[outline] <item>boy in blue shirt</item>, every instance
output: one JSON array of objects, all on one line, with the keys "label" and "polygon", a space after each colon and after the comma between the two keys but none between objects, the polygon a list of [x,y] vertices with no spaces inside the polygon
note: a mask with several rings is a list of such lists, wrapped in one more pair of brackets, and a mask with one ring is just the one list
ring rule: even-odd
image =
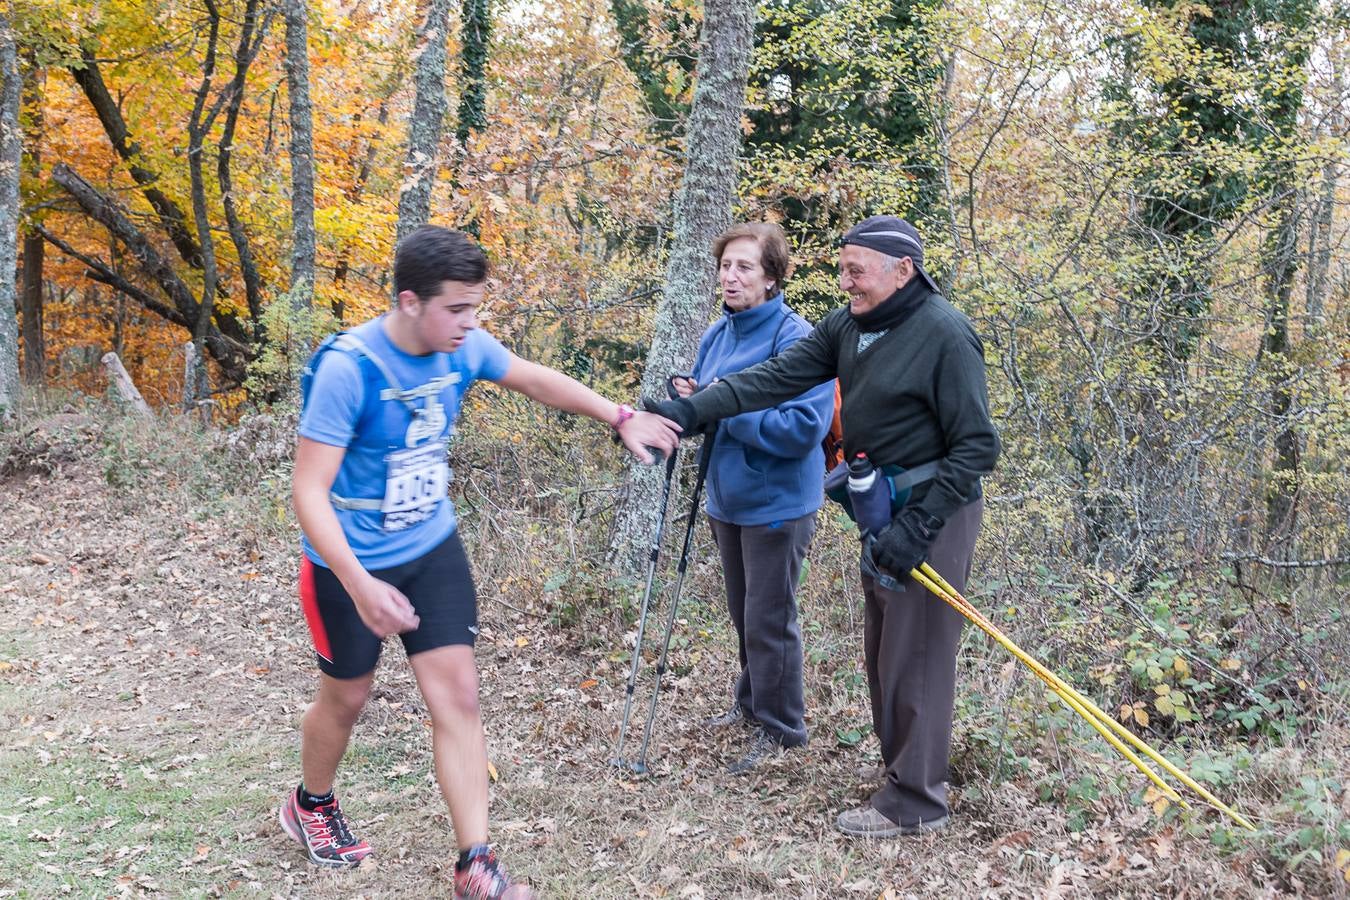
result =
[{"label": "boy in blue shirt", "polygon": [[390,312],[338,338],[331,349],[318,355],[300,424],[292,497],[303,533],[300,595],[321,671],[318,692],[302,718],[302,782],[280,807],[281,824],[317,864],[336,867],[358,865],[371,848],[352,833],[332,790],[353,727],[369,695],[382,640],[399,634],[431,717],[436,778],[448,805],[460,852],[455,875],[455,898],[524,898],[533,894],[504,875],[487,843],[487,763],[473,650],[477,627],[475,588],[446,489],[450,477],[446,448],[464,393],[475,380],[486,379],[561,410],[584,414],[613,426],[622,442],[644,463],[652,463],[650,450],[673,453],[677,436],[670,421],[611,402],[560,372],[520,359],[476,326],[488,268],[482,250],[462,233],[426,225],[400,242],[394,264],[395,306]]}]

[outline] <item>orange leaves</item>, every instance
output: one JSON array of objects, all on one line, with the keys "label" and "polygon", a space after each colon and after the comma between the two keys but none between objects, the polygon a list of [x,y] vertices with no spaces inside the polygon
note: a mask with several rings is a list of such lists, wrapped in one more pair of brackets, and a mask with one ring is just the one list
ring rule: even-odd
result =
[{"label": "orange leaves", "polygon": [[[450,225],[476,223],[494,264],[493,331],[508,337],[538,310],[556,316],[559,302],[607,301],[654,277],[661,260],[630,251],[626,237],[665,219],[678,179],[678,158],[651,140],[641,97],[616,53],[607,4],[596,2],[582,15],[574,3],[546,0],[524,17],[503,16],[494,24],[489,122],[463,149],[446,133],[430,219]],[[374,316],[387,305],[393,236],[407,140],[414,5],[396,5],[374,16],[359,4],[349,9],[317,6],[311,10],[310,48],[317,255],[316,307],[341,308],[348,324]],[[199,12],[176,6],[155,20],[142,5],[116,0],[100,7],[97,51],[110,60],[101,69],[156,189],[188,215],[187,231],[195,233],[184,148],[194,92],[201,81],[201,58],[168,37],[189,32]],[[58,288],[47,315],[48,350],[55,381],[94,393],[104,389],[96,358],[115,346],[144,396],[154,406],[173,404],[181,396],[183,325],[170,323],[138,302],[87,280],[80,261],[49,251],[45,275]],[[231,150],[233,199],[260,280],[263,307],[284,296],[290,280],[290,208],[284,60],[281,42],[268,39],[250,69]],[[124,204],[193,293],[201,289],[201,271],[175,253],[125,161],[117,157],[87,98],[70,78],[48,78],[43,104],[42,161],[62,161]],[[248,308],[241,258],[228,232],[214,166],[220,149],[222,116],[205,139],[208,228],[214,236],[221,289],[214,302],[252,331],[256,310]],[[53,207],[44,223],[83,254],[110,259],[106,229],[95,227],[81,214]],[[165,303],[161,288],[118,248],[118,269],[157,303]],[[632,332],[642,310],[631,305],[589,324],[593,330]],[[226,15],[220,45],[237,42],[240,21]],[[232,59],[220,59],[214,91],[232,75]],[[67,21],[86,19],[77,0]],[[45,179],[26,190],[48,190]]]}]

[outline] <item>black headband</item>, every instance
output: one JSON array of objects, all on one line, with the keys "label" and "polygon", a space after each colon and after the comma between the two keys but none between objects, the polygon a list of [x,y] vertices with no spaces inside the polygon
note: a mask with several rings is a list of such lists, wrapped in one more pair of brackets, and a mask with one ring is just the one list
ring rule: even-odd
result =
[{"label": "black headband", "polygon": [[852,244],[874,250],[888,256],[896,258],[910,257],[921,266],[923,258],[923,248],[921,243],[911,236],[903,232],[892,230],[877,230],[855,233],[848,233],[839,239],[838,246],[843,246]]}]

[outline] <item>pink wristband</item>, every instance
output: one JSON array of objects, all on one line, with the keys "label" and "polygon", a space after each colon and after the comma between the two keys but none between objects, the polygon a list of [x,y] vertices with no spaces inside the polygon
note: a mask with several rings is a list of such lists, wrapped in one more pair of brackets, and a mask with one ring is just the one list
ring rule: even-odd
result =
[{"label": "pink wristband", "polygon": [[616,418],[611,424],[616,431],[620,429],[622,425],[634,416],[635,412],[633,408],[625,404],[620,404],[618,408],[618,413]]}]

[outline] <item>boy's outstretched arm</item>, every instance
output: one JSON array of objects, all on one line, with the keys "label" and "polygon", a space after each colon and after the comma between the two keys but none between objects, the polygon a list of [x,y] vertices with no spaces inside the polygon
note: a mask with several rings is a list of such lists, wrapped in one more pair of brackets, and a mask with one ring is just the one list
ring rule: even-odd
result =
[{"label": "boy's outstretched arm", "polygon": [[645,465],[655,462],[649,450],[656,450],[667,456],[673,452],[679,440],[679,428],[673,421],[645,411],[637,411],[620,422],[620,406],[563,373],[512,355],[507,372],[496,383],[547,405],[565,411],[585,415],[614,427],[625,446]]}]

